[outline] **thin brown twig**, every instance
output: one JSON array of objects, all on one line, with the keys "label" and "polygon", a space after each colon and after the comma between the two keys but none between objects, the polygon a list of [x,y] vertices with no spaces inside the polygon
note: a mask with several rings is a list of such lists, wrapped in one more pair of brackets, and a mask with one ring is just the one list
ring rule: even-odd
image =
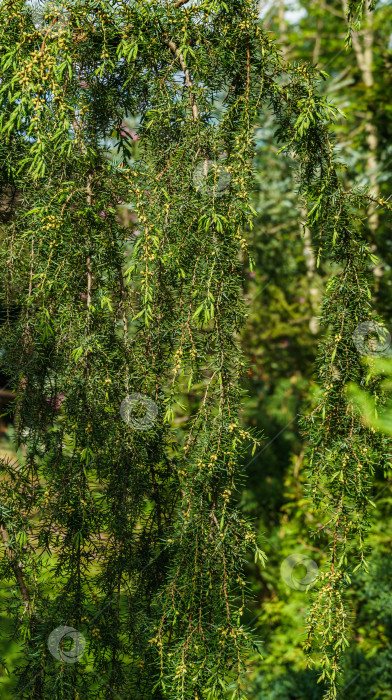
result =
[{"label": "thin brown twig", "polygon": [[9,560],[14,571],[15,575],[23,600],[25,604],[25,608],[30,612],[32,608],[29,594],[28,589],[23,577],[21,566],[17,561],[15,553],[9,546],[9,537],[5,527],[2,523],[0,526],[0,535],[3,542],[5,548],[6,554]]},{"label": "thin brown twig", "polygon": [[174,2],[172,6],[175,8],[178,8],[182,6],[188,2],[190,0],[176,0],[176,2]]},{"label": "thin brown twig", "polygon": [[167,40],[167,44],[176,57],[179,59],[183,72],[184,72],[186,84],[189,90],[191,104],[193,117],[193,121],[197,121],[199,116],[198,110],[195,98],[193,92],[192,93],[193,85],[189,71],[187,67],[182,53],[178,49],[174,41]]}]

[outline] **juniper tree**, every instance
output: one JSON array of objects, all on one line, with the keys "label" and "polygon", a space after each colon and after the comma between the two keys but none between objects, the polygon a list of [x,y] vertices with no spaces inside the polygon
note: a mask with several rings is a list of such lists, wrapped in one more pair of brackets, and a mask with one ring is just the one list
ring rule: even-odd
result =
[{"label": "juniper tree", "polygon": [[[233,698],[242,697],[241,678],[253,636],[241,624],[246,588],[242,568],[249,549],[263,560],[253,529],[235,505],[235,493],[241,478],[240,457],[257,437],[243,430],[239,415],[244,364],[237,337],[247,318],[240,287],[247,231],[253,225],[249,197],[253,184],[253,124],[264,108],[273,109],[281,148],[298,162],[298,191],[309,211],[307,223],[314,235],[317,256],[330,254],[344,269],[332,282],[324,310],[335,331],[320,362],[325,395],[309,439],[318,448],[314,458],[316,506],[327,488],[334,519],[330,565],[311,619],[311,635],[325,615],[324,600],[329,599],[331,619],[345,620],[338,594],[345,575],[345,555],[337,565],[337,548],[343,550],[350,529],[361,546],[373,465],[381,459],[383,449],[371,431],[364,432],[343,398],[346,381],[361,378],[362,367],[351,338],[355,324],[370,317],[366,271],[369,257],[353,212],[366,194],[343,191],[328,126],[337,112],[317,92],[317,83],[326,76],[310,65],[285,65],[277,47],[259,25],[254,0],[176,2],[69,0],[38,15],[25,0],[2,0],[0,30],[1,72],[1,188],[12,214],[2,225],[1,299],[8,315],[2,329],[3,363],[17,393],[14,422],[20,462],[1,459],[2,576],[14,589],[8,606],[24,648],[15,691],[19,698],[223,698],[230,684]],[[333,663],[342,640],[341,630],[330,628],[327,642],[319,631],[326,670]],[[122,205],[132,211],[126,227],[117,212]],[[370,450],[358,474],[357,451]],[[62,647],[67,636],[76,640],[76,652]],[[335,473],[344,452],[346,467]],[[137,123],[135,138],[127,120]]]}]

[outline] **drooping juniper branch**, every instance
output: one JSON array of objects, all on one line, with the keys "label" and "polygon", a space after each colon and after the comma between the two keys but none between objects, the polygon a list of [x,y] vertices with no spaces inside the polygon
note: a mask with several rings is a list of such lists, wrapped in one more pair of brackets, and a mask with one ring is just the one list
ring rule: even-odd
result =
[{"label": "drooping juniper branch", "polygon": [[[86,261],[87,273],[87,307],[89,311],[91,304],[92,275],[91,262],[91,258],[89,254]],[[90,174],[87,181],[86,191],[87,193],[87,203],[90,208],[92,204],[92,191],[91,187],[92,177]]]},{"label": "drooping juniper branch", "polygon": [[6,554],[10,562],[16,578],[23,600],[25,604],[25,607],[30,613],[31,609],[31,604],[29,592],[22,573],[21,566],[17,559],[16,555],[9,545],[9,537],[6,529],[4,524],[0,524],[0,535],[3,542]]}]

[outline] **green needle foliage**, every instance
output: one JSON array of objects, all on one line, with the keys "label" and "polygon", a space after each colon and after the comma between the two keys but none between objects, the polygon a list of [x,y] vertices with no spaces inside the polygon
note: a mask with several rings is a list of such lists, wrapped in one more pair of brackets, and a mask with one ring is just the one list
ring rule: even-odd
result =
[{"label": "green needle foliage", "polygon": [[343,4],[346,8],[346,12],[350,27],[349,37],[352,30],[356,30],[359,28],[361,19],[366,11],[374,11],[376,4],[376,0],[348,0]]},{"label": "green needle foliage", "polygon": [[346,14],[348,25],[348,30],[346,36],[346,48],[352,47],[352,36],[353,32],[357,32],[361,26],[361,22],[365,16],[374,11],[376,6],[376,0],[343,0],[342,4]]},{"label": "green needle foliage", "polygon": [[[307,207],[318,256],[329,254],[344,270],[330,283],[324,318],[335,330],[321,352],[320,371],[326,394],[310,420],[309,435],[314,447],[315,502],[332,516],[330,567],[311,615],[311,633],[322,647],[324,672],[334,685],[345,617],[339,595],[345,579],[347,539],[354,537],[361,552],[372,473],[384,450],[372,431],[363,431],[344,401],[344,387],[363,371],[351,339],[356,324],[370,317],[366,275],[369,253],[360,236],[354,214],[364,195],[342,190],[328,127],[337,111],[316,93],[322,74],[311,66],[284,65],[279,51],[259,25],[254,0],[187,2],[68,0],[39,19],[24,0],[3,0],[0,17],[1,189],[10,213],[2,217],[1,258],[1,300],[7,314],[2,330],[3,364],[18,394],[15,404],[15,435],[23,456],[18,465],[1,459],[0,513],[3,554],[0,564],[3,581],[17,585],[8,603],[23,650],[15,692],[19,698],[223,698],[230,686],[232,699],[244,697],[240,682],[253,637],[240,623],[246,600],[242,566],[250,550],[264,561],[251,524],[243,519],[233,499],[240,480],[239,458],[256,438],[241,427],[239,414],[244,363],[236,336],[247,318],[240,285],[253,214],[248,201],[253,185],[254,123],[265,108],[274,112],[281,149],[298,161],[298,191]],[[65,647],[57,657],[48,651],[48,638],[54,629],[69,626],[88,643],[77,663],[67,662]],[[131,417],[120,405],[135,393],[140,406]],[[132,226],[125,226],[118,207],[130,210]],[[187,415],[181,401],[192,393],[192,415]],[[123,120],[137,124],[137,138]]]}]

